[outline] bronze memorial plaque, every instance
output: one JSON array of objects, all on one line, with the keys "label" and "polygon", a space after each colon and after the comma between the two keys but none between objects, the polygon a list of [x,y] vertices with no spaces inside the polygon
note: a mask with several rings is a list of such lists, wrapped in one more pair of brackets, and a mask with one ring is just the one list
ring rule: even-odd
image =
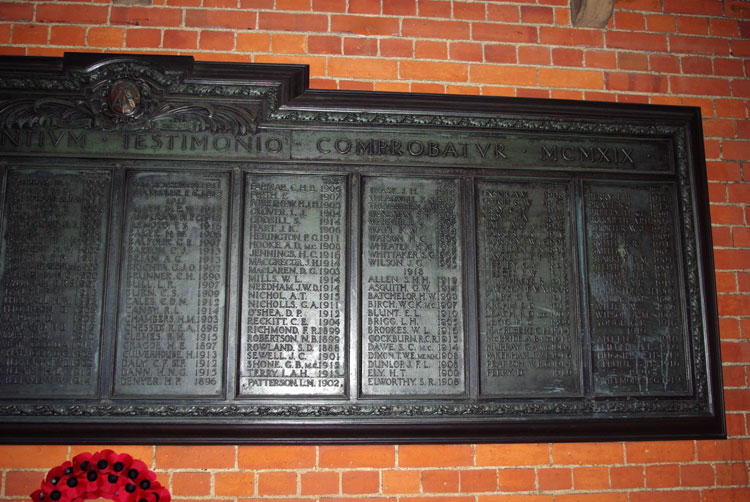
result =
[{"label": "bronze memorial plaque", "polygon": [[0,59],[0,430],[3,442],[462,442],[604,440],[724,437],[725,431],[709,213],[700,113],[696,108],[543,100],[309,90],[306,66],[199,63],[188,57],[70,54],[62,58],[5,57]]}]

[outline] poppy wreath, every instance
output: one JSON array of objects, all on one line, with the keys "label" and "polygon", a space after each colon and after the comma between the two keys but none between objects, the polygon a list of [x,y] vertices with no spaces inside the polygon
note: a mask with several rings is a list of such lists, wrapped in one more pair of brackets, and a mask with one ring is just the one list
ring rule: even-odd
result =
[{"label": "poppy wreath", "polygon": [[103,498],[118,502],[171,502],[170,492],[156,481],[156,476],[143,461],[136,459],[125,453],[118,454],[111,450],[103,450],[96,453],[82,453],[75,456],[72,461],[67,461],[49,471],[40,488],[30,495],[33,502],[75,502],[91,499]]}]

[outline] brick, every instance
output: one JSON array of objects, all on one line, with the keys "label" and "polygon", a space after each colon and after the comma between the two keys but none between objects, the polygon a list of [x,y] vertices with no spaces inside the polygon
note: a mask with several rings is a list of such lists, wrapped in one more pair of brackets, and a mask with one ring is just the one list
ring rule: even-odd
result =
[{"label": "brick", "polygon": [[402,25],[401,34],[406,37],[433,38],[448,40],[465,40],[469,38],[470,32],[470,26],[467,22],[459,21],[448,21],[425,19],[404,19]]},{"label": "brick", "polygon": [[235,466],[235,446],[163,446],[161,445],[156,447],[156,467],[159,469],[171,469],[190,468],[213,469],[230,468]]},{"label": "brick", "polygon": [[566,70],[554,68],[541,68],[539,71],[539,85],[547,87],[555,87],[585,89],[600,89],[604,88],[604,77],[602,73],[598,71],[576,70]]},{"label": "brick", "polygon": [[741,181],[740,164],[727,162],[707,162],[707,172],[709,181]]},{"label": "brick", "polygon": [[747,486],[748,482],[748,469],[746,463],[730,463],[726,464],[716,464],[715,467],[716,471],[715,475],[716,481],[716,485],[723,486]]},{"label": "brick", "polygon": [[536,45],[523,45],[517,47],[517,51],[518,63],[532,65],[548,65],[551,61],[551,50],[547,47]]},{"label": "brick", "polygon": [[318,466],[322,468],[386,468],[395,466],[395,448],[392,446],[381,446],[374,445],[370,446],[319,446],[319,453]]},{"label": "brick", "polygon": [[585,51],[585,67],[590,68],[614,69],[617,65],[616,60],[616,54],[610,51]]},{"label": "brick", "polygon": [[719,16],[723,15],[722,0],[663,0],[663,4],[664,12],[670,12],[688,14]]},{"label": "brick", "polygon": [[[727,433],[729,437],[736,437],[743,436],[747,435],[747,430],[745,422],[745,415],[742,413],[730,413],[726,415],[726,421]],[[718,467],[717,470],[718,473]]]},{"label": "brick", "polygon": [[312,5],[312,10],[316,12],[346,12],[346,0],[313,0]]},{"label": "brick", "polygon": [[[407,497],[400,497],[399,502],[474,502],[475,498],[472,496],[457,496],[453,495],[445,496],[434,496],[433,495],[421,497],[417,496]],[[353,502],[350,500],[342,500],[337,502]],[[321,498],[320,502],[331,502]],[[369,500],[364,502],[370,502]]]},{"label": "brick", "polygon": [[458,471],[452,470],[430,470],[421,472],[422,486],[422,493],[454,493],[458,491],[459,487],[459,475]]},{"label": "brick", "polygon": [[734,245],[738,247],[750,247],[750,228],[732,228]]},{"label": "brick", "polygon": [[266,52],[270,51],[270,47],[271,39],[269,34],[259,33],[237,33],[236,44],[236,50],[244,52]]},{"label": "brick", "polygon": [[125,41],[126,47],[142,47],[155,48],[161,46],[162,36],[161,30],[157,29],[144,29],[132,28],[127,30],[125,37]]},{"label": "brick", "polygon": [[349,80],[338,80],[338,89],[347,90],[361,90],[372,91],[374,87],[372,82],[359,81]]},{"label": "brick", "polygon": [[5,474],[4,494],[9,497],[18,496],[23,496],[28,497],[29,494],[40,486],[48,471],[10,471]]},{"label": "brick", "polygon": [[656,54],[649,56],[650,66],[652,71],[662,73],[680,73],[680,63],[677,57],[669,55],[660,55]]},{"label": "brick", "polygon": [[[734,137],[737,133],[735,130],[735,121],[726,119],[710,119],[706,118],[703,122],[704,135],[708,137]],[[750,128],[748,128],[748,132],[750,135]],[[750,122],[748,124],[750,127]],[[748,139],[750,139],[749,135]]]},{"label": "brick", "polygon": [[624,451],[622,443],[557,443],[551,445],[552,459],[555,464],[571,465],[569,464],[580,465],[613,464],[623,463],[624,458]]},{"label": "brick", "polygon": [[715,275],[717,292],[722,293],[733,293],[737,292],[737,283],[736,274],[733,272],[716,272]]},{"label": "brick", "polygon": [[583,51],[577,49],[559,48],[553,48],[551,51],[552,61],[555,66],[579,67],[583,66]]},{"label": "brick", "polygon": [[520,6],[521,14],[521,22],[528,24],[554,24],[554,11],[551,7],[533,6]]},{"label": "brick", "polygon": [[[304,14],[280,12],[262,12],[258,13],[258,28],[263,30],[307,32],[311,31],[320,32],[324,32],[328,31],[328,18],[326,15],[312,14]],[[252,26],[247,27],[252,29]]]},{"label": "brick", "polygon": [[483,87],[483,94],[489,95],[506,96],[526,97],[535,98],[550,98],[550,91],[545,89],[517,88]]},{"label": "brick", "polygon": [[711,35],[719,37],[739,37],[739,26],[737,20],[724,18],[709,18],[709,26]]},{"label": "brick", "polygon": [[34,14],[34,7],[32,3],[22,3],[0,2],[0,21],[6,22],[13,21],[25,21],[27,22],[32,21]]},{"label": "brick", "polygon": [[731,52],[732,56],[739,57],[746,57],[750,56],[750,40],[731,40],[730,42]]},{"label": "brick", "polygon": [[617,30],[634,31],[644,31],[646,28],[646,22],[644,14],[628,11],[614,11],[614,26]]},{"label": "brick", "polygon": [[304,54],[307,52],[306,47],[306,35],[274,33],[271,38],[272,46],[271,45],[273,53],[281,53]]},{"label": "brick", "polygon": [[547,444],[481,444],[476,446],[476,464],[479,466],[504,466],[527,465],[547,465],[550,463],[549,448]]},{"label": "brick", "polygon": [[732,81],[732,96],[750,98],[750,80],[738,79]]},{"label": "brick", "polygon": [[448,53],[448,47],[446,42],[430,41],[417,40],[415,43],[415,57],[423,59],[447,59]]},{"label": "brick", "polygon": [[726,440],[713,440],[697,441],[698,461],[715,461],[722,462],[745,461],[750,457],[750,439],[730,439]]},{"label": "brick", "polygon": [[122,47],[124,38],[124,29],[120,28],[104,27],[93,27],[89,29],[87,37],[88,45],[96,47]]},{"label": "brick", "polygon": [[[719,327],[722,340],[723,339],[735,339],[740,338],[740,328],[739,323],[737,319],[728,319],[719,319]],[[714,227],[716,228],[720,228],[723,230],[730,230],[725,227]],[[714,237],[714,245],[716,245],[716,240]]]},{"label": "brick", "polygon": [[406,60],[400,62],[400,78],[420,80],[445,80],[455,82],[466,82],[468,79],[468,65],[463,63],[432,62],[412,61]]},{"label": "brick", "polygon": [[341,15],[331,15],[331,25],[330,32],[350,33],[362,35],[373,35],[388,36],[399,35],[399,24],[398,19],[363,16]]},{"label": "brick", "polygon": [[377,81],[375,84],[375,91],[392,92],[409,92],[410,88],[410,84],[406,82],[388,82]]},{"label": "brick", "polygon": [[[255,29],[256,25],[256,13],[245,11],[230,11],[195,9],[191,9],[186,12],[185,19],[185,25],[189,27],[216,28],[228,28],[238,30],[248,30]],[[286,16],[289,14],[280,14],[277,16]]]},{"label": "brick", "polygon": [[534,469],[521,469],[507,468],[498,470],[499,491],[503,492],[526,491],[531,491],[535,489],[535,473]]},{"label": "brick", "polygon": [[484,47],[484,61],[491,63],[517,63],[516,50],[516,46],[509,44],[486,44]]},{"label": "brick", "polygon": [[729,56],[729,40],[710,37],[701,37],[674,35],[669,35],[669,41],[670,51],[673,53],[682,53],[716,55]]},{"label": "brick", "polygon": [[311,10],[311,5],[310,0],[276,0],[275,9],[280,10],[308,11]]},{"label": "brick", "polygon": [[[14,55],[12,56],[20,55],[30,55],[27,53],[31,52],[31,48],[17,47],[6,47],[0,46],[0,55]],[[58,56],[60,56],[63,54],[63,50],[60,48]]]},{"label": "brick", "polygon": [[316,472],[303,472],[300,477],[301,485],[301,495],[312,495],[335,494],[339,494],[339,473],[330,471]]},{"label": "brick", "polygon": [[474,451],[472,445],[400,445],[398,452],[398,463],[399,467],[445,467],[468,466],[473,465],[474,455]]},{"label": "brick", "polygon": [[628,495],[623,493],[596,493],[592,494],[561,494],[555,496],[555,502],[627,502],[628,498]]},{"label": "brick", "polygon": [[676,31],[676,17],[672,15],[654,14],[646,16],[646,22],[648,31],[653,32],[658,32],[671,33]]},{"label": "brick", "polygon": [[338,36],[316,35],[310,35],[307,42],[308,46],[308,50],[310,54],[342,54],[342,38]]},{"label": "brick", "polygon": [[532,26],[518,25],[503,25],[491,23],[473,23],[471,30],[471,36],[472,40],[506,42],[513,43],[538,43],[538,38],[537,28]]},{"label": "brick", "polygon": [[271,471],[267,472],[258,472],[258,487],[257,496],[286,495],[297,494],[297,473],[293,472],[279,471]]},{"label": "brick", "polygon": [[728,199],[730,203],[737,203],[750,204],[750,184],[732,184],[727,186]]},{"label": "brick", "polygon": [[680,485],[680,474],[679,465],[675,464],[666,464],[664,465],[650,465],[645,467],[646,486],[649,488],[666,488],[675,487]]},{"label": "brick", "polygon": [[237,8],[238,4],[238,0],[203,0],[202,4],[204,7],[221,8]]},{"label": "brick", "polygon": [[718,76],[736,76],[740,77],[744,75],[744,69],[741,61],[727,58],[716,58],[713,60],[714,64],[714,74]]},{"label": "brick", "polygon": [[241,469],[287,469],[310,468],[314,467],[316,462],[316,450],[314,446],[298,446],[294,445],[286,446],[238,446],[238,467]]},{"label": "brick", "polygon": [[[109,13],[109,6],[77,5],[73,8],[69,5],[60,5],[52,3],[39,3],[36,8],[36,18],[37,22],[46,23],[60,23],[83,24],[91,25],[106,24]],[[116,8],[113,6],[113,17]],[[114,24],[114,17],[110,20]]]},{"label": "brick", "polygon": [[[731,389],[725,388],[724,395],[725,393],[725,407],[728,412],[735,411],[742,411],[744,412],[750,410],[750,389]],[[738,295],[725,295],[720,298],[719,302],[721,305],[721,298],[726,297],[732,298]],[[750,306],[750,301],[746,303]]]},{"label": "brick", "polygon": [[681,33],[689,34],[708,35],[708,24],[707,19],[703,17],[685,16],[678,16],[678,31]]},{"label": "brick", "polygon": [[721,154],[720,149],[720,142],[717,140],[704,139],[704,148],[706,159],[714,160],[719,158]]},{"label": "brick", "polygon": [[47,43],[49,32],[49,26],[40,24],[15,24],[13,27],[12,42],[16,44],[25,44],[42,45]]},{"label": "brick", "polygon": [[328,75],[332,76],[367,79],[398,79],[398,63],[395,61],[373,58],[331,58],[328,63]]},{"label": "brick", "polygon": [[705,77],[691,77],[671,76],[670,81],[671,91],[678,94],[701,95],[711,95],[709,96],[723,95],[727,96],[731,94],[729,86],[729,82],[724,79]]},{"label": "brick", "polygon": [[172,489],[171,494],[174,496],[188,496],[192,497],[209,495],[211,491],[211,475],[207,472],[176,472],[172,474]]},{"label": "brick", "polygon": [[619,69],[637,71],[647,71],[649,67],[649,60],[648,55],[644,54],[628,52],[617,52],[617,65]]},{"label": "brick", "polygon": [[409,40],[393,39],[380,39],[379,43],[380,49],[380,55],[383,57],[391,57],[412,58],[414,53],[413,42]]},{"label": "brick", "polygon": [[496,491],[498,486],[498,474],[496,469],[476,469],[474,470],[464,470],[458,471],[460,476],[460,492],[471,492],[475,493],[490,492]]},{"label": "brick", "polygon": [[380,488],[380,476],[378,471],[344,471],[342,474],[342,493],[347,494],[363,494],[378,493]]},{"label": "brick", "polygon": [[667,37],[663,34],[608,31],[606,34],[606,46],[610,48],[614,48],[654,52],[652,51],[663,52],[667,52]]},{"label": "brick", "polygon": [[594,30],[575,28],[545,27],[540,27],[539,32],[539,39],[540,43],[548,45],[556,45],[580,47],[582,46],[591,47],[603,47],[603,38],[601,30]]},{"label": "brick", "polygon": [[185,49],[193,49],[197,48],[198,38],[198,32],[181,30],[165,30],[162,44],[164,48]]},{"label": "brick", "polygon": [[565,490],[572,488],[572,470],[569,468],[537,468],[537,474],[540,491]]},{"label": "brick", "polygon": [[713,74],[713,67],[712,60],[706,57],[681,57],[682,73],[685,74],[696,74],[709,75]]},{"label": "brick", "polygon": [[446,1],[420,0],[418,3],[418,13],[419,17],[430,17],[451,18],[451,1]]},{"label": "brick", "polygon": [[[161,27],[176,27],[182,25],[182,10],[177,8],[165,8],[161,7],[157,8],[145,7],[121,7],[113,6],[110,15],[110,24],[119,25],[123,24],[127,25]],[[91,21],[87,21],[86,24],[101,24]]]},{"label": "brick", "polygon": [[656,74],[636,73],[622,73],[608,72],[605,74],[606,80],[606,88],[610,90],[637,92],[664,93],[668,93],[668,77]]},{"label": "brick", "polygon": [[679,491],[665,491],[643,492],[635,492],[630,494],[630,502],[700,502],[700,493],[696,491],[689,491],[681,490]]},{"label": "brick", "polygon": [[214,474],[214,492],[216,496],[252,496],[254,493],[254,474],[251,472],[218,472]]},{"label": "brick", "polygon": [[580,467],[572,470],[573,474],[573,485],[576,490],[601,490],[609,488],[609,469],[606,467]]},{"label": "brick", "polygon": [[381,0],[382,4],[382,12],[384,15],[401,16],[412,16],[416,14],[416,0]]},{"label": "brick", "polygon": [[503,495],[481,496],[478,497],[479,502],[553,502],[553,495],[531,495],[525,494],[523,495]]},{"label": "brick", "polygon": [[535,68],[531,67],[524,67],[508,65],[486,64],[472,64],[470,68],[471,82],[480,83],[521,86],[532,86],[537,84],[537,73]]},{"label": "brick", "polygon": [[625,103],[629,103],[648,104],[651,98],[645,95],[623,94],[617,94],[617,102]]},{"label": "brick", "polygon": [[[77,26],[57,25],[52,25],[50,32],[50,45],[77,46],[85,46],[86,28]],[[161,39],[161,35],[159,32],[159,42]]]},{"label": "brick", "polygon": [[570,9],[566,8],[555,8],[555,24],[559,26],[566,26],[571,25]]},{"label": "brick", "polygon": [[735,249],[714,249],[714,259],[717,270],[728,270],[745,269],[748,265],[750,258],[750,251]]},{"label": "brick", "polygon": [[619,466],[610,468],[610,474],[611,488],[616,489],[642,488],[645,483],[645,479],[644,468],[640,466]]},{"label": "brick", "polygon": [[513,5],[504,5],[491,3],[487,5],[487,19],[490,21],[496,21],[510,23],[518,23],[520,20],[520,10],[519,6]]},{"label": "brick", "polygon": [[[725,366],[722,369],[723,381],[724,387],[744,387],[746,384],[746,374],[744,366]],[[736,346],[740,344],[732,344]]]},{"label": "brick", "polygon": [[[234,32],[226,31],[217,31],[205,30],[201,32],[200,39],[200,48],[204,50],[231,51],[234,47],[235,43],[234,36]],[[279,50],[278,52],[284,52]]]},{"label": "brick", "polygon": [[481,44],[468,42],[450,42],[449,49],[450,59],[454,61],[466,61],[481,62],[483,59],[483,50]]},{"label": "brick", "polygon": [[746,19],[750,18],[750,10],[747,5],[743,1],[739,0],[727,0],[725,3],[725,14],[729,17]]},{"label": "brick", "polygon": [[479,20],[485,20],[486,16],[485,3],[463,2],[453,1],[453,17],[456,19]]},{"label": "brick", "polygon": [[[745,293],[750,292],[750,273],[738,273],[738,287],[740,292]],[[750,357],[747,353],[750,349],[746,346],[742,346],[745,353],[743,357],[743,362],[750,362]]]},{"label": "brick", "polygon": [[420,490],[420,472],[411,470],[384,470],[382,473],[382,490],[384,494],[401,494],[418,493]]},{"label": "brick", "polygon": [[446,87],[446,94],[471,95],[480,95],[481,93],[480,87],[476,86],[457,85],[447,84]]},{"label": "brick", "polygon": [[583,100],[583,91],[568,90],[558,89],[552,89],[550,92],[550,98],[555,99],[580,100]]},{"label": "brick", "polygon": [[715,481],[714,471],[712,466],[704,464],[695,464],[693,465],[681,465],[680,468],[682,486],[713,486]]},{"label": "brick", "polygon": [[366,14],[381,14],[381,9],[380,2],[374,2],[371,0],[349,0],[349,7],[348,11],[353,13]]},{"label": "brick", "polygon": [[0,445],[0,457],[3,469],[34,469],[36,468],[49,469],[61,463],[67,458],[68,446],[12,445]]},{"label": "brick", "polygon": [[747,502],[750,498],[750,488],[735,488],[731,489],[721,489],[707,490],[702,493],[702,502]]},{"label": "brick", "polygon": [[[166,0],[166,5],[170,6],[181,7],[197,7],[201,6],[202,0]],[[258,0],[241,0],[240,4],[244,9],[247,5],[245,4],[253,3]]]},{"label": "brick", "polygon": [[654,442],[646,441],[644,442],[635,442],[626,444],[626,452],[627,462],[631,464],[652,463],[683,462],[689,462],[695,459],[694,441],[682,441]]},{"label": "brick", "polygon": [[673,105],[675,106],[683,104],[681,98],[677,97],[667,96],[653,95],[649,97],[649,102],[652,104],[668,105],[672,106]]},{"label": "brick", "polygon": [[741,161],[750,159],[750,141],[738,141],[726,140],[721,142],[723,158],[727,160],[737,160]]},{"label": "brick", "polygon": [[[719,315],[736,316],[745,315],[750,310],[750,296],[746,295],[719,295],[718,299]],[[746,261],[738,266],[743,268],[745,270],[750,262]],[[744,401],[741,408],[731,408],[737,410],[748,410]],[[746,399],[750,396],[740,396],[739,394],[735,394],[734,398],[741,398]],[[729,409],[729,405],[727,405],[727,409]]]}]

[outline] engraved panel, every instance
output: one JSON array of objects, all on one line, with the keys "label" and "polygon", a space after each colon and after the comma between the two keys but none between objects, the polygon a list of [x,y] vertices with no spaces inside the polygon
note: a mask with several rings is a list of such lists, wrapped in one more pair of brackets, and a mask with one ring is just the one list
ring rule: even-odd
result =
[{"label": "engraved panel", "polygon": [[131,172],[127,179],[127,199],[126,203],[115,375],[115,393],[120,395],[155,396],[219,396],[223,393],[229,178],[228,173],[170,172]]},{"label": "engraved panel", "polygon": [[240,395],[343,395],[346,391],[345,279],[346,247],[346,176],[288,175],[247,175],[245,183],[245,209],[243,259],[241,352],[240,357]]},{"label": "engraved panel", "polygon": [[1,394],[24,396],[81,397],[97,395],[103,296],[104,269],[110,197],[111,173],[107,170],[94,171],[11,169],[8,174],[3,223],[2,253],[0,263],[0,390]]},{"label": "engraved panel", "polygon": [[594,391],[599,395],[633,395],[684,394],[689,392],[690,385],[682,302],[675,219],[675,196],[672,186],[660,184],[645,186],[592,184],[585,185],[585,207],[591,335],[592,367]]},{"label": "engraved panel", "polygon": [[364,179],[362,226],[362,355],[361,386],[363,395],[441,395],[460,394],[465,391],[465,377],[462,279],[461,222],[459,215],[459,181],[451,179],[387,178],[373,178]]},{"label": "engraved panel", "polygon": [[477,184],[478,219],[477,236],[479,271],[480,386],[482,394],[537,396],[579,394],[581,390],[580,347],[581,343],[576,314],[577,309],[571,215],[570,184],[537,182],[505,183],[486,181]]}]

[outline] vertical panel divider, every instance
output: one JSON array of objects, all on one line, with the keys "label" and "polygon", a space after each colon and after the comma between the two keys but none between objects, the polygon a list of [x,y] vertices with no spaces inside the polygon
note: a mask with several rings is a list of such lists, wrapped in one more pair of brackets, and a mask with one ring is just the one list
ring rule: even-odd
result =
[{"label": "vertical panel divider", "polygon": [[583,394],[586,398],[593,393],[592,387],[593,377],[593,356],[590,345],[589,299],[588,276],[587,244],[586,239],[586,224],[584,208],[584,196],[583,181],[577,177],[574,182],[574,191],[575,217],[574,222],[577,238],[579,281],[578,310],[580,318],[581,350],[581,366],[583,374]]},{"label": "vertical panel divider", "polygon": [[359,374],[361,366],[360,356],[361,352],[362,332],[360,311],[361,293],[361,232],[362,228],[361,215],[361,188],[362,182],[360,173],[354,173],[349,176],[348,213],[349,213],[347,246],[346,251],[348,259],[348,270],[347,281],[349,293],[348,298],[348,321],[346,330],[349,352],[348,368],[349,372],[348,392],[350,401],[354,402],[358,401],[360,392],[360,381]]},{"label": "vertical panel divider", "polygon": [[474,176],[463,177],[462,183],[463,189],[459,207],[463,216],[463,233],[462,240],[465,246],[463,251],[464,275],[465,279],[464,290],[464,321],[465,339],[468,343],[468,348],[466,356],[468,365],[468,385],[467,394],[472,401],[478,399],[479,393],[479,369],[480,365],[479,354],[478,303],[477,255],[476,238],[476,223],[475,184]]},{"label": "vertical panel divider", "polygon": [[231,175],[231,194],[230,199],[229,234],[228,238],[230,245],[227,270],[227,297],[225,331],[226,340],[225,345],[226,354],[225,363],[226,392],[225,400],[233,400],[237,395],[237,376],[240,350],[239,343],[241,330],[239,313],[242,291],[240,290],[243,279],[242,252],[241,244],[244,230],[243,205],[244,183],[243,174],[239,167],[234,166]]},{"label": "vertical panel divider", "polygon": [[[120,265],[122,254],[124,220],[124,207],[126,184],[126,169],[118,163],[112,167],[112,178],[110,186],[110,204],[108,217],[109,221],[107,239],[107,263],[105,276],[102,327],[102,338],[100,352],[100,364],[99,383],[100,395],[108,398],[112,396],[114,387],[115,356],[117,335],[118,307],[118,300],[120,288]],[[105,337],[104,334],[113,334]]]}]

